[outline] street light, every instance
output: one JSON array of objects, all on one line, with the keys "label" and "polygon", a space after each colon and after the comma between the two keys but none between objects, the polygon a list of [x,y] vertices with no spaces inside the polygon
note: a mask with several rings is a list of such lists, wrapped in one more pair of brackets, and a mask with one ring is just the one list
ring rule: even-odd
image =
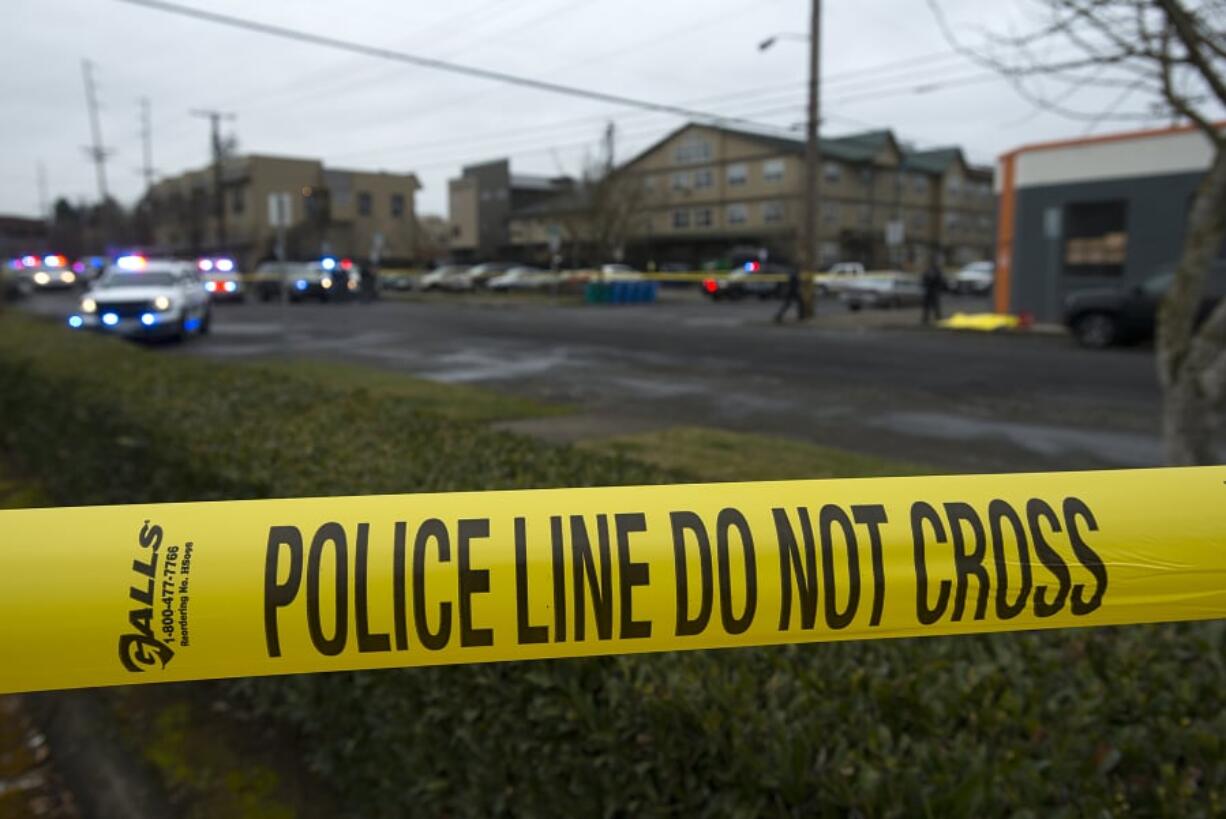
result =
[{"label": "street light", "polygon": [[810,39],[808,35],[796,33],[786,32],[772,35],[761,41],[758,45],[758,51],[765,51],[769,49],[780,40],[790,40],[807,41]]}]

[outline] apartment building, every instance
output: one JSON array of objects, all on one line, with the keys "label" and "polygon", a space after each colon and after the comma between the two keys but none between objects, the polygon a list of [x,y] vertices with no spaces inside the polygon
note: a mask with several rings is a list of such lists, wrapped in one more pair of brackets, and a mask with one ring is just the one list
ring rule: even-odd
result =
[{"label": "apartment building", "polygon": [[[623,164],[616,172],[634,193],[636,218],[626,223],[625,256],[638,264],[676,262],[692,265],[725,257],[736,247],[763,247],[776,259],[793,262],[798,256],[798,229],[803,210],[804,141],[798,138],[690,122]],[[823,140],[818,221],[818,247],[822,265],[840,261],[861,261],[873,267],[895,266],[914,270],[924,266],[934,251],[945,265],[993,258],[995,201],[992,186],[993,169],[971,165],[957,147],[918,151],[904,144],[889,130],[877,130]],[[512,234],[523,239],[522,256],[540,257],[542,237],[565,230],[557,208],[545,204],[511,214]]]},{"label": "apartment building", "polygon": [[564,176],[552,177],[511,173],[509,160],[501,159],[462,168],[461,176],[449,181],[449,220],[452,230],[449,245],[452,256],[458,260],[473,261],[497,259],[515,254],[510,225],[513,213],[531,207],[571,190],[574,180]]},{"label": "apartment building", "polygon": [[288,257],[304,259],[330,254],[367,258],[378,235],[382,237],[382,257],[387,261],[412,262],[417,254],[415,195],[420,185],[415,175],[328,168],[316,159],[252,154],[225,159],[221,171],[222,220],[218,220],[213,168],[209,166],[160,180],[147,191],[143,204],[150,214],[157,251],[181,256],[223,254],[235,256],[247,269],[274,255],[277,231],[270,221],[268,201],[270,193],[289,193],[292,225],[286,231]]}]

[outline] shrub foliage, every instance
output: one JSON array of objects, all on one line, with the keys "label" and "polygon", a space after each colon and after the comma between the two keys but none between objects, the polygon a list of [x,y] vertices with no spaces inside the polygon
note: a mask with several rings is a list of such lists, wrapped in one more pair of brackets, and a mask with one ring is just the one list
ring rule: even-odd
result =
[{"label": "shrub foliage", "polygon": [[[1223,622],[1202,624],[839,644],[239,680],[222,685],[245,718],[295,732],[310,766],[357,815],[850,816],[1216,816],[1226,812],[1226,699]],[[11,315],[0,322],[0,444],[5,454],[64,504],[300,496],[654,482],[677,478],[629,461],[558,448],[423,412],[402,398],[75,336]]]}]

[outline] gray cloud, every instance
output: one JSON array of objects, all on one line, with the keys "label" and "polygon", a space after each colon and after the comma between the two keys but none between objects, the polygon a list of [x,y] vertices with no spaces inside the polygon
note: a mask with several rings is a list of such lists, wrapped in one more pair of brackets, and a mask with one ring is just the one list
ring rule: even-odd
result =
[{"label": "gray cloud", "polygon": [[[8,80],[0,94],[7,120],[0,162],[0,212],[36,212],[36,162],[45,162],[52,196],[94,199],[94,172],[81,149],[89,135],[80,70],[84,56],[96,61],[105,141],[117,151],[108,168],[113,193],[129,202],[141,191],[138,97],[152,100],[155,166],[164,174],[208,162],[207,122],[188,116],[191,108],[221,108],[239,115],[233,126],[242,150],[314,156],[340,166],[416,171],[426,186],[419,196],[419,212],[446,212],[446,181],[463,163],[509,154],[522,171],[579,170],[584,154],[595,150],[605,117],[618,122],[618,155],[625,158],[680,122],[677,117],[633,111],[289,42],[104,0],[5,0],[6,42],[0,66]],[[799,0],[457,0],[448,3],[393,0],[306,0],[254,4],[240,0],[183,0],[212,10],[490,68],[663,102],[685,102],[721,113],[749,113],[769,124],[787,126],[803,119],[804,44],[786,41],[761,54],[755,44],[773,33],[805,30],[807,3]],[[965,81],[983,70],[956,56],[936,57],[893,72],[849,73],[948,49],[921,0],[828,0],[825,20],[826,130],[830,134],[883,125],[920,144],[960,143],[981,163],[1020,143],[1081,133],[1086,125],[1037,114],[1000,79],[915,93],[913,87]],[[945,0],[951,16],[962,29],[1017,19],[1026,4]]]}]

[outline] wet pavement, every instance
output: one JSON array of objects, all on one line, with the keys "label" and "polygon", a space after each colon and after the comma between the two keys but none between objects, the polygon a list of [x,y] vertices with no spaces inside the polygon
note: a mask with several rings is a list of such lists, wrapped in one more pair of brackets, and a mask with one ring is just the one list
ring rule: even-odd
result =
[{"label": "wet pavement", "polygon": [[[1005,471],[1157,465],[1160,461],[1158,391],[1151,352],[1143,348],[1087,352],[1060,335],[990,335],[921,330],[916,311],[877,311],[853,315],[834,302],[824,302],[815,321],[805,326],[772,324],[775,303],[752,301],[713,304],[691,294],[668,293],[662,304],[592,306],[535,299],[441,298],[418,301],[281,306],[254,303],[215,306],[212,336],[158,351],[242,360],[290,355],[350,361],[411,373],[443,382],[473,384],[577,406],[578,416],[520,422],[515,427],[557,441],[685,424],[774,434],[961,471]],[[28,306],[37,312],[65,316],[72,303],[68,297],[42,297]],[[946,309],[983,310],[985,300],[947,300]]]}]

